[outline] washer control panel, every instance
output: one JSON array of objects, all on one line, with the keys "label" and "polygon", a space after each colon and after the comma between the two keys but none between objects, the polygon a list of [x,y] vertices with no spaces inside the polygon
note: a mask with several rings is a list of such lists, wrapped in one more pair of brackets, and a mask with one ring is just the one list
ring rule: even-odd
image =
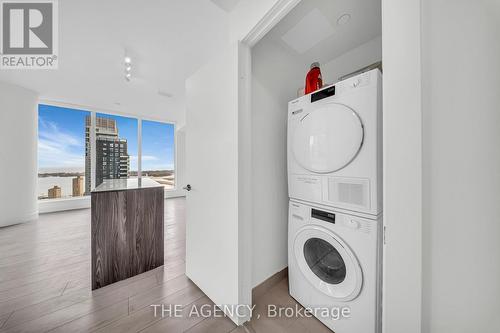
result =
[{"label": "washer control panel", "polygon": [[311,218],[313,218],[321,220],[328,223],[335,224],[335,222],[336,214],[329,212],[324,211],[312,208],[311,211]]},{"label": "washer control panel", "polygon": [[331,228],[346,228],[356,232],[360,232],[369,234],[374,231],[376,225],[373,221],[359,217],[323,209],[317,207],[313,207],[297,202],[291,201],[289,206],[290,212],[290,217],[293,221],[293,223],[298,223],[299,225],[314,224],[320,224],[318,225],[326,224]]}]

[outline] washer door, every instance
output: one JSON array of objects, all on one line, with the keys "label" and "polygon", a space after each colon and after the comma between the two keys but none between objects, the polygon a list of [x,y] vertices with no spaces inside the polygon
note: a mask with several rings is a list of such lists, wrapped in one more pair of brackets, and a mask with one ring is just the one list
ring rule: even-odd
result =
[{"label": "washer door", "polygon": [[296,160],[302,167],[310,171],[318,173],[328,173],[336,171],[348,165],[355,157],[359,151],[363,142],[364,132],[362,123],[360,117],[350,108],[343,104],[329,103],[304,115],[295,126],[292,141],[293,153]]},{"label": "washer door", "polygon": [[320,226],[306,226],[297,233],[294,243],[294,253],[300,270],[307,280],[323,293],[340,301],[348,301],[354,299],[359,295],[362,285],[362,272],[358,260],[347,245],[335,234]]}]

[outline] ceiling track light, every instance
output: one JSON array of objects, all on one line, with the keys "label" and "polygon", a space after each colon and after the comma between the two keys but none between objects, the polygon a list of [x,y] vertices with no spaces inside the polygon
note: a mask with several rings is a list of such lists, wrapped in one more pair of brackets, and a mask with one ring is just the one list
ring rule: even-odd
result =
[{"label": "ceiling track light", "polygon": [[125,72],[125,77],[126,81],[130,81],[132,76],[131,74],[132,68],[132,60],[129,56],[125,56],[124,60]]}]

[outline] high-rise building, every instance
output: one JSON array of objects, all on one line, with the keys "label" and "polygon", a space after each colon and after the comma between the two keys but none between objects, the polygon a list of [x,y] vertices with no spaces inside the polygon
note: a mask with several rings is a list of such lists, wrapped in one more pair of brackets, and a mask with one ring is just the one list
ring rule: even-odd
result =
[{"label": "high-rise building", "polygon": [[104,179],[113,179],[128,178],[129,166],[129,157],[127,153],[127,140],[118,138],[100,137],[96,139],[96,186],[102,183]]},{"label": "high-rise building", "polygon": [[[111,179],[128,178],[130,166],[130,160],[127,149],[127,140],[119,138],[118,128],[115,120],[106,118],[96,117],[95,135],[96,147],[96,173],[95,186],[100,185],[104,179]],[[85,137],[86,146],[85,153],[85,193],[90,193],[91,189],[91,142],[90,138],[91,124],[91,116],[86,116]]]},{"label": "high-rise building", "polygon": [[73,197],[81,196],[84,194],[84,190],[83,177],[79,175],[77,177],[72,179],[72,189]]},{"label": "high-rise building", "polygon": [[57,186],[53,186],[52,188],[48,189],[48,198],[52,199],[55,198],[61,198],[61,187]]}]

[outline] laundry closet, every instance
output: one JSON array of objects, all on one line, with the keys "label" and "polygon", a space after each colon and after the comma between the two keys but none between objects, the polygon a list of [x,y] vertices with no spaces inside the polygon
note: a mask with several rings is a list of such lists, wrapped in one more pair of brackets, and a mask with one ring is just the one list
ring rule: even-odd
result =
[{"label": "laundry closet", "polygon": [[[305,79],[312,63],[319,62],[324,88],[364,72],[354,80],[373,84],[377,79],[379,110],[375,105],[373,113],[380,112],[372,125],[374,130],[380,127],[380,141],[381,137],[381,87],[382,73],[381,1],[368,0],[303,0],[257,43],[251,50],[252,67],[251,98],[252,159],[253,253],[252,282],[254,287],[289,265],[289,195],[287,167],[287,127],[290,103],[304,94]],[[337,93],[347,82],[338,84]],[[376,220],[380,212],[372,209]],[[375,238],[379,237],[380,228],[376,228]],[[381,174],[381,163],[375,172]],[[375,239],[377,250],[380,244],[379,239]],[[361,145],[366,138],[366,131],[365,136],[361,135]],[[337,215],[337,222],[345,218]],[[377,179],[379,184],[381,193],[381,179]],[[305,214],[310,217],[311,208]],[[363,209],[357,216],[363,217]],[[381,148],[376,159],[381,157]],[[355,86],[359,83],[348,83]],[[361,121],[361,126],[367,126]],[[376,144],[381,146],[381,141]]]}]

